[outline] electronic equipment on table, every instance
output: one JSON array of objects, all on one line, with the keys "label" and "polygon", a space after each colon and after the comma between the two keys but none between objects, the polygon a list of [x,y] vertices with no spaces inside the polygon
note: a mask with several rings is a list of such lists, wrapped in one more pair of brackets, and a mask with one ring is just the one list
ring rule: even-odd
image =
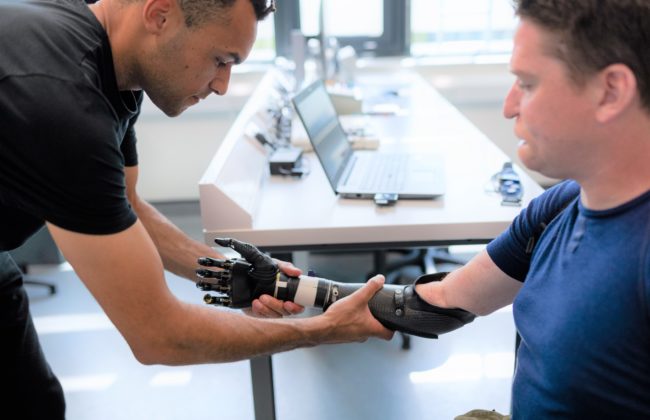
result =
[{"label": "electronic equipment on table", "polygon": [[373,198],[378,205],[392,204],[398,199],[430,199],[444,194],[444,183],[441,159],[435,155],[400,153],[384,153],[376,151],[357,151],[353,150],[339,121],[338,116],[322,81],[318,80],[300,91],[293,99],[294,107],[302,122],[315,152],[334,191],[344,198]]}]

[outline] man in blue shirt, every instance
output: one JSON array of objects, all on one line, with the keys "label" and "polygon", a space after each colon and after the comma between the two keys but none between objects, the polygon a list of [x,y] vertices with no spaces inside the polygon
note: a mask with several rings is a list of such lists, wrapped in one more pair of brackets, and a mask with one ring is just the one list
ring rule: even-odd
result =
[{"label": "man in blue shirt", "polygon": [[650,92],[650,2],[646,0],[517,0],[516,9],[521,20],[514,41],[510,70],[517,78],[505,100],[504,115],[515,120],[515,133],[521,140],[517,153],[525,166],[551,177],[569,179],[538,197],[517,217],[512,226],[466,266],[448,275],[443,282],[418,285],[417,293],[431,304],[446,307],[458,307],[483,316],[513,302],[513,314],[521,338],[513,386],[512,405],[514,418],[647,418],[650,414]]}]

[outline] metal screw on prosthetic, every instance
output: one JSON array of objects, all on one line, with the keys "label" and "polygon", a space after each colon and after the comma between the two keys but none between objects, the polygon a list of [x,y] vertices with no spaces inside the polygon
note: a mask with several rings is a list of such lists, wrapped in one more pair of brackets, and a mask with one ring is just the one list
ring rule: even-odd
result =
[{"label": "metal screw on prosthetic", "polygon": [[[217,296],[207,294],[204,298],[205,303],[238,308],[250,306],[251,302],[263,294],[268,294],[278,299],[297,303],[303,306],[326,309],[337,301],[353,293],[365,285],[361,283],[341,283],[313,276],[290,277],[281,272],[274,260],[251,245],[227,238],[215,240],[219,245],[229,247],[240,253],[245,259],[218,260],[209,258],[200,258],[198,263],[206,267],[218,267],[224,270],[216,271],[204,268],[195,271],[201,279],[196,285],[203,290],[219,292]],[[436,338],[440,334],[452,331],[472,321],[476,315],[461,309],[440,308],[429,304],[420,298],[415,291],[415,285],[442,280],[447,273],[437,273],[420,277],[411,285],[385,285],[369,302],[370,311],[377,320],[390,329],[428,338]]]}]

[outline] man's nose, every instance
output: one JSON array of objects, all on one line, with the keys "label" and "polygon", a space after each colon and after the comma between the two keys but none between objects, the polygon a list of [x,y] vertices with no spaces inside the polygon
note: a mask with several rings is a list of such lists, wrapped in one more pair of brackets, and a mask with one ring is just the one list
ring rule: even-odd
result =
[{"label": "man's nose", "polygon": [[520,90],[515,81],[512,85],[504,100],[503,113],[506,119],[511,119],[517,117],[519,113]]},{"label": "man's nose", "polygon": [[217,74],[210,83],[209,87],[212,91],[218,95],[225,95],[228,89],[231,73],[231,65],[227,65],[219,70]]}]

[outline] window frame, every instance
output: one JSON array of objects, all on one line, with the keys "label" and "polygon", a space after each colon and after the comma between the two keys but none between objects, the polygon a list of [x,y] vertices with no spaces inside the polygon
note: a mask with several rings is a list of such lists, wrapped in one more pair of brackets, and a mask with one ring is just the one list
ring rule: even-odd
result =
[{"label": "window frame", "polygon": [[[352,45],[359,56],[375,56],[373,57],[409,55],[410,21],[410,0],[383,0],[384,18],[383,26],[384,30],[383,34],[378,37],[367,36],[363,37],[337,37],[340,45]],[[278,5],[275,16],[276,55],[289,58],[291,54],[291,32],[295,29],[300,29],[300,0],[282,0]]]}]

